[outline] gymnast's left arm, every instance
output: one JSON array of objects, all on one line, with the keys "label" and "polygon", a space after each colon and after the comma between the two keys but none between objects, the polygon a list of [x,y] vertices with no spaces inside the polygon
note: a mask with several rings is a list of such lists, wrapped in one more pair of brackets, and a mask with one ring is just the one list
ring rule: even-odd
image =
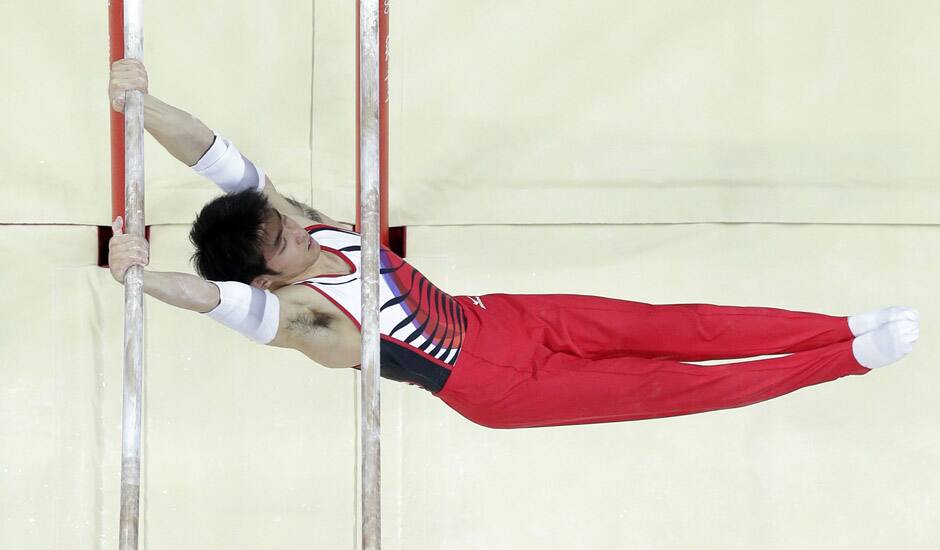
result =
[{"label": "gymnast's left arm", "polygon": [[132,90],[144,92],[145,118],[145,128],[171,155],[214,183],[227,193],[251,190],[264,194],[273,207],[284,214],[305,220],[308,224],[321,223],[337,227],[352,228],[350,224],[341,223],[298,201],[283,196],[260,167],[242,155],[231,141],[220,136],[191,114],[163,102],[148,93],[149,83],[146,69],[141,61],[134,59],[122,59],[112,65],[109,87],[109,97],[114,111],[123,112],[125,92]]},{"label": "gymnast's left arm", "polygon": [[122,59],[115,62],[111,68],[109,84],[109,98],[112,109],[123,113],[126,91],[140,91],[144,94],[145,129],[176,159],[190,166],[194,165],[213,143],[215,133],[198,119],[186,112],[164,102],[149,94],[149,83],[147,71],[142,62],[136,59]]}]

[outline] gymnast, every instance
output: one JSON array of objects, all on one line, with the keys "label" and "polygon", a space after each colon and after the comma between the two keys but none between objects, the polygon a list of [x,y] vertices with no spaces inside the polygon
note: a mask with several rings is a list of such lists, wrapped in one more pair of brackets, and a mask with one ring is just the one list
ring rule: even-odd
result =
[{"label": "gymnast", "polygon": [[[919,335],[919,316],[912,308],[892,307],[847,317],[760,307],[737,307],[700,304],[656,305],[584,295],[512,295],[452,296],[441,290],[392,251],[382,247],[380,258],[381,376],[425,388],[469,420],[496,429],[612,422],[675,416],[751,405],[806,387],[892,364],[910,352]],[[145,128],[170,154],[219,186],[225,193],[202,207],[189,234],[195,250],[192,260],[200,276],[144,270],[144,292],[168,304],[201,313],[262,344],[295,349],[321,365],[334,368],[360,367],[360,236],[350,227],[279,193],[262,169],[240,154],[233,143],[216,134],[196,118],[149,95],[146,69],[138,60],[120,60],[112,66],[109,93],[112,108],[121,112],[127,89],[145,93]],[[130,265],[147,266],[150,252],[146,240],[123,234],[121,218],[115,219],[109,250],[110,271],[119,284]],[[686,363],[782,354],[788,355],[729,364],[704,366]]]}]

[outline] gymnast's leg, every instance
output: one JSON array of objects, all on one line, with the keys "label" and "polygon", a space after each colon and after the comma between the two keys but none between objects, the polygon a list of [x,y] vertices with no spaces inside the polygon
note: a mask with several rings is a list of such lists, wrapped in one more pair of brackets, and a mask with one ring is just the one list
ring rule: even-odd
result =
[{"label": "gymnast's leg", "polygon": [[892,308],[852,317],[843,317],[773,308],[726,306],[703,304],[656,305],[591,296],[568,295],[514,296],[525,301],[537,317],[544,322],[543,341],[550,350],[592,359],[625,356],[691,361],[739,358],[800,352],[850,340],[887,322],[914,314],[903,308]]},{"label": "gymnast's leg", "polygon": [[871,370],[858,361],[854,352],[855,342],[866,338],[893,341],[893,350],[884,349],[878,367],[898,360],[907,353],[916,338],[911,321],[898,321],[883,326],[857,339],[838,342],[816,349],[799,352],[783,357],[711,366],[700,366],[669,360],[626,357],[588,359],[565,353],[555,353],[546,358],[526,380],[515,383],[510,391],[477,410],[461,411],[474,420],[490,427],[511,428],[623,421],[675,416],[750,405],[789,393],[800,388],[833,380],[843,376],[864,374]]}]

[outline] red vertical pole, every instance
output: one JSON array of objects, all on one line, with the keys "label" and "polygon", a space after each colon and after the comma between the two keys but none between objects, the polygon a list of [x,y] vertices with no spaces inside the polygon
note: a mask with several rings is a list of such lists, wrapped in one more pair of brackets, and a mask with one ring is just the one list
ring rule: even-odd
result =
[{"label": "red vertical pole", "polygon": [[[389,51],[389,6],[390,0],[379,0],[380,4],[379,15],[379,77],[380,81],[379,96],[380,182],[380,240],[383,246],[389,246],[388,191],[388,133],[389,115],[388,111],[389,103],[389,73],[388,69]],[[359,87],[359,51],[360,47],[359,38],[359,5],[357,1],[356,58],[356,144],[356,164],[357,168],[356,193],[357,230],[361,229],[362,221],[359,214],[361,202],[360,185],[358,167],[360,162],[359,133],[360,122]]]},{"label": "red vertical pole", "polygon": [[380,0],[379,13],[379,135],[380,201],[380,242],[385,246],[389,246],[388,191],[389,159],[388,155],[389,149],[388,142],[389,108],[389,70],[388,66],[389,56],[389,6],[390,0]]},{"label": "red vertical pole", "polygon": [[[112,207],[111,221],[118,216],[126,220],[125,211],[125,181],[124,118],[123,114],[117,112],[109,108],[110,120],[111,154],[111,185]],[[124,57],[124,0],[109,0],[109,58],[111,64]]]}]

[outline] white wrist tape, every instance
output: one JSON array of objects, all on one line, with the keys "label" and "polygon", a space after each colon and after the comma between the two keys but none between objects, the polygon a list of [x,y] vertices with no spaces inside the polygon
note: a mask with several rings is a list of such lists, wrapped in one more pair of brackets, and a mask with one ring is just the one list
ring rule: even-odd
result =
[{"label": "white wrist tape", "polygon": [[267,344],[273,340],[277,332],[279,321],[279,301],[276,295],[266,290],[258,289],[242,283],[231,281],[216,282],[211,280],[220,290],[220,302],[218,306],[205,314],[211,318],[257,342]]},{"label": "white wrist tape", "polygon": [[216,134],[213,143],[206,152],[192,168],[199,174],[209,179],[219,186],[222,190],[229,194],[249,189],[259,192],[263,190],[265,182],[265,175],[263,171],[243,156],[230,141]]}]

